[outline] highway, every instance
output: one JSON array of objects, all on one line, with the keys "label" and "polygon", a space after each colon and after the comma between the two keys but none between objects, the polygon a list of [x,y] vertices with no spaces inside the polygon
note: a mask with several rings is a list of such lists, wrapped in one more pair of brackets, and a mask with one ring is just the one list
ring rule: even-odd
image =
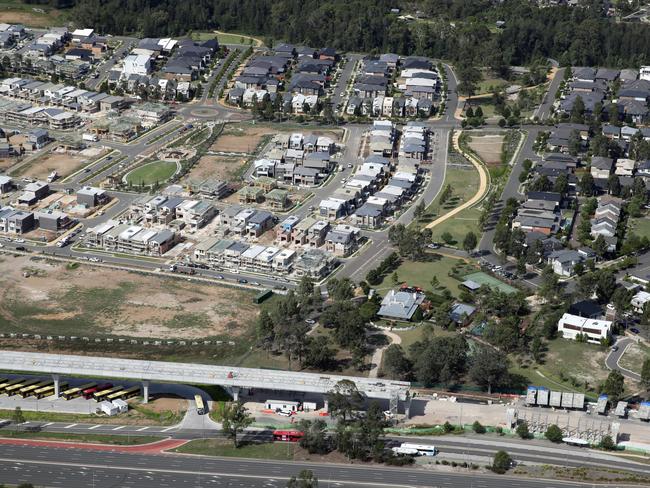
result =
[{"label": "highway", "polygon": [[219,486],[262,487],[285,487],[287,479],[304,469],[312,470],[322,486],[373,487],[439,487],[516,488],[520,487],[545,488],[577,487],[581,484],[547,480],[532,480],[492,475],[437,472],[414,468],[390,468],[373,465],[323,464],[310,462],[251,460],[236,458],[217,458],[207,457],[105,452],[98,458],[97,453],[68,448],[50,448],[8,445],[0,445],[0,483],[31,483],[41,486],[63,486],[67,488],[86,488],[90,486],[99,488],[135,486],[139,488]]}]

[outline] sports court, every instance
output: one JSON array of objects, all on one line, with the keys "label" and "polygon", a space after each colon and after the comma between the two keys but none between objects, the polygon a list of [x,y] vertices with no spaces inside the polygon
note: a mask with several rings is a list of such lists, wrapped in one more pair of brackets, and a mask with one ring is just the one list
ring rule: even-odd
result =
[{"label": "sports court", "polygon": [[517,289],[483,272],[476,272],[463,277],[464,280],[470,280],[480,285],[487,285],[493,289],[497,289],[505,293],[510,294],[517,292]]}]

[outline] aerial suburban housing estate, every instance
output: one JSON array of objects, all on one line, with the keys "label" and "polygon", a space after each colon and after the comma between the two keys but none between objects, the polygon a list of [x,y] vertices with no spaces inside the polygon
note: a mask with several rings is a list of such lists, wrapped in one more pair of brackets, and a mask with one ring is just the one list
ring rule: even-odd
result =
[{"label": "aerial suburban housing estate", "polygon": [[101,0],[14,0],[0,8],[0,487],[170,486],[315,487],[321,486],[484,487],[650,486],[650,321],[650,8],[642,3],[528,0],[481,2],[283,0],[176,2]]}]

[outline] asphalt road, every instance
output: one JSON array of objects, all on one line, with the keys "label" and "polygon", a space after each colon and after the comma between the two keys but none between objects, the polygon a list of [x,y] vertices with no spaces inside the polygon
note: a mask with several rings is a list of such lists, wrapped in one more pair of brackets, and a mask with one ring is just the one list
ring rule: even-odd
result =
[{"label": "asphalt road", "polygon": [[555,76],[549,87],[549,89],[544,96],[540,105],[534,113],[534,116],[538,117],[539,120],[545,120],[550,116],[553,105],[555,101],[555,96],[564,77],[565,68],[562,68],[557,71]]},{"label": "asphalt road", "polygon": [[623,336],[616,341],[617,351],[611,350],[606,359],[606,365],[608,369],[620,371],[622,375],[635,381],[641,381],[641,375],[624,368],[619,365],[619,361],[628,347],[636,342],[633,338]]},{"label": "asphalt road", "polygon": [[323,486],[421,487],[462,486],[485,488],[501,488],[538,487],[548,488],[577,487],[583,485],[549,480],[532,480],[491,475],[432,472],[422,469],[339,464],[334,465],[289,461],[248,460],[236,458],[216,458],[105,452],[98,458],[97,453],[80,450],[0,445],[0,483],[31,483],[42,486],[64,486],[68,488],[94,487],[99,488],[134,486],[141,488],[213,486],[270,487],[286,487],[286,480],[305,468],[311,470]]},{"label": "asphalt road", "polygon": [[138,40],[137,38],[127,37],[114,37],[111,39],[121,41],[121,45],[116,49],[111,56],[97,67],[93,72],[98,73],[97,78],[91,77],[85,81],[86,89],[91,90],[95,90],[106,78],[109,72],[119,60],[123,59],[124,54],[137,44]]}]

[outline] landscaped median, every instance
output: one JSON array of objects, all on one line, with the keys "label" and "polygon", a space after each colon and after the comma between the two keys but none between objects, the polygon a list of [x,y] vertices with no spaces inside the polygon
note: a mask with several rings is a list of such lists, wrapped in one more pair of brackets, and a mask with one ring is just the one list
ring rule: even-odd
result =
[{"label": "landscaped median", "polygon": [[[153,438],[153,442],[146,440],[148,436],[122,436],[124,440],[123,444],[119,439],[110,439],[113,442],[109,442],[109,437],[116,438],[121,436],[97,435],[98,439],[93,440],[91,434],[86,434],[78,435],[75,439],[74,434],[63,434],[69,436],[65,439],[44,439],[9,437],[0,437],[0,445],[15,445],[37,447],[46,447],[64,449],[77,449],[99,451],[115,451],[127,453],[138,453],[155,454],[177,448],[188,442],[185,440]],[[132,439],[138,439],[144,442],[129,443],[129,437]]]},{"label": "landscaped median", "polygon": [[161,441],[163,437],[156,436],[126,435],[94,434],[80,434],[56,432],[31,432],[19,430],[9,431],[3,429],[0,433],[0,438],[17,439],[44,440],[51,440],[80,443],[108,444],[113,445],[128,446],[149,444]]}]

